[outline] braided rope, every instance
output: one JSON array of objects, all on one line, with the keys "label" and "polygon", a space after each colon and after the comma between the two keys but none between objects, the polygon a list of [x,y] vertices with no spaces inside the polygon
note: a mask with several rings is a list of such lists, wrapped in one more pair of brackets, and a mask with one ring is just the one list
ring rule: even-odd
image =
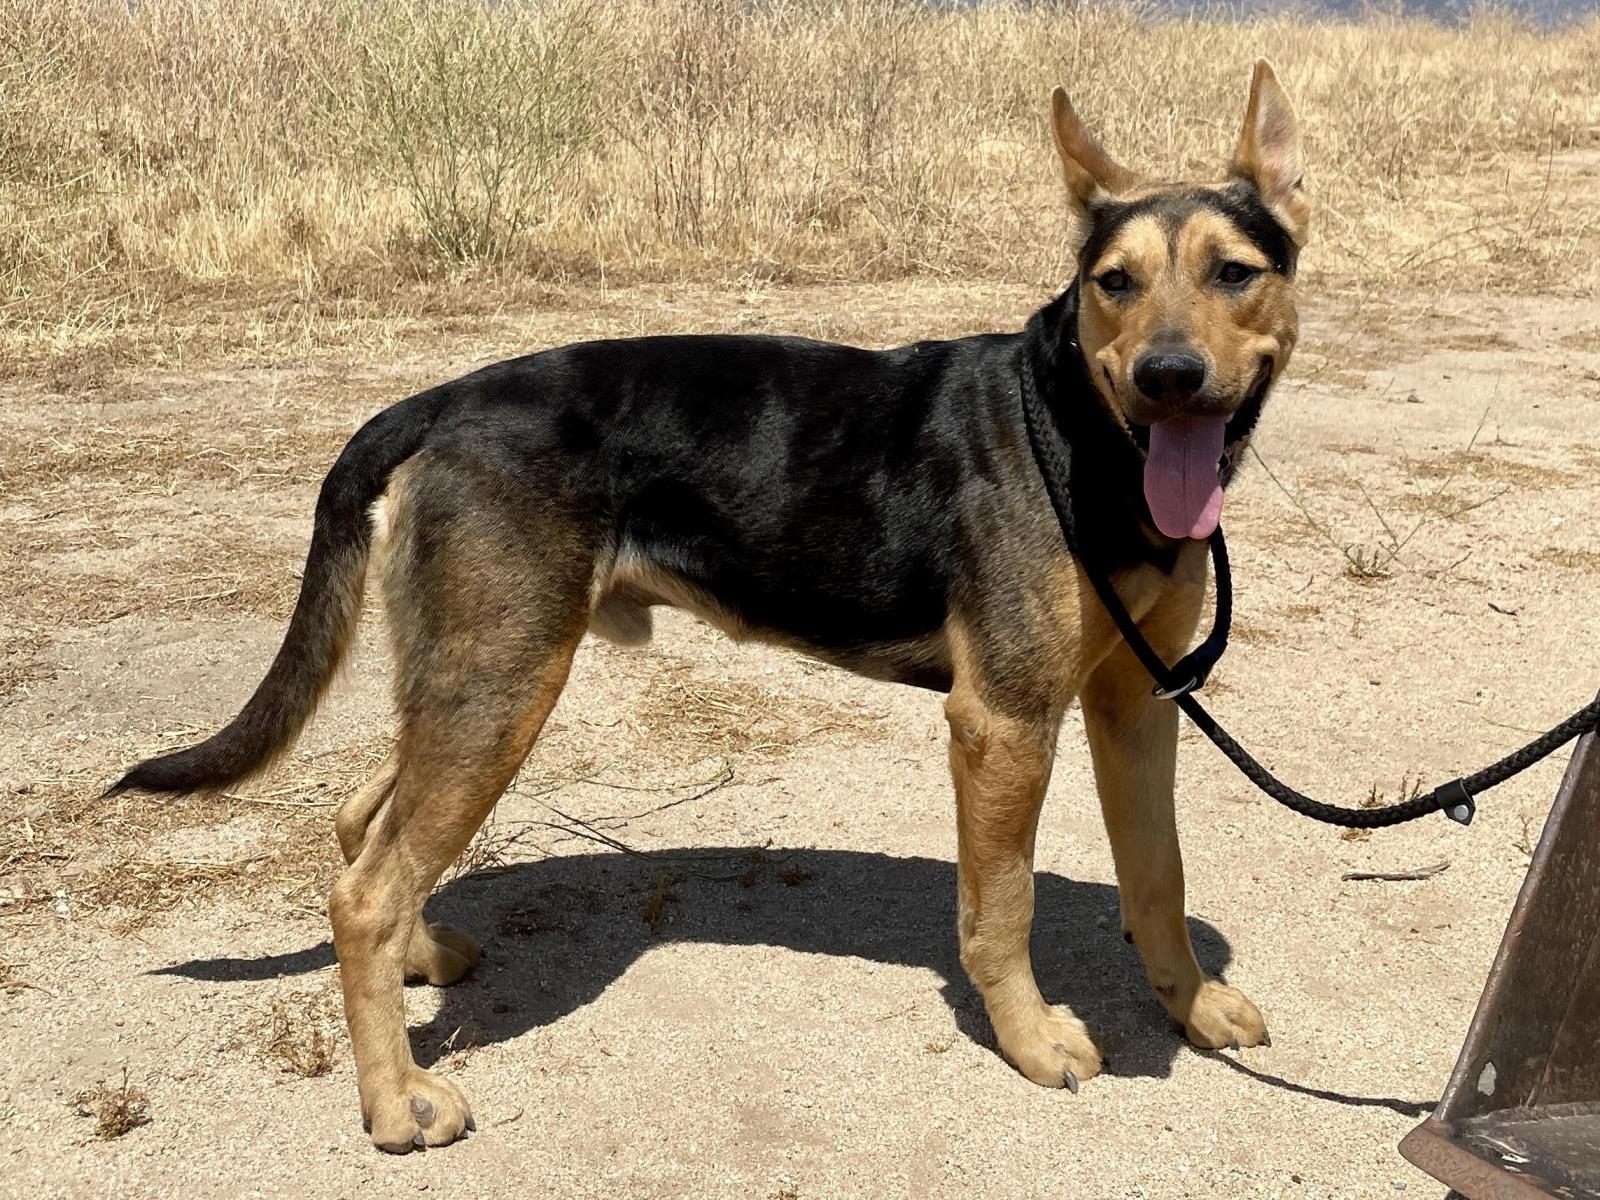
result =
[{"label": "braided rope", "polygon": [[1082,555],[1070,502],[1071,453],[1040,397],[1031,364],[1023,360],[1019,372],[1024,423],[1037,466],[1069,552],[1076,557],[1126,642],[1157,684],[1157,694],[1168,693],[1183,712],[1254,785],[1277,802],[1303,816],[1334,826],[1365,829],[1383,828],[1405,823],[1441,810],[1460,823],[1469,824],[1475,812],[1475,795],[1512,778],[1580,735],[1600,727],[1600,697],[1540,737],[1472,775],[1459,778],[1409,800],[1380,808],[1342,807],[1315,800],[1281,782],[1230,735],[1192,695],[1225,649],[1232,612],[1231,570],[1220,525],[1209,541],[1216,568],[1217,619],[1210,637],[1174,667],[1168,667],[1144,637],[1108,577]]}]

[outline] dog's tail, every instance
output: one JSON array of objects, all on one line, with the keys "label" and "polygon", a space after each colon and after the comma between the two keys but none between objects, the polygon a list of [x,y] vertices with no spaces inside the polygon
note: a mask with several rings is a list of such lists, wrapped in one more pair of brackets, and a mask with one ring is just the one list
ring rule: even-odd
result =
[{"label": "dog's tail", "polygon": [[332,680],[359,621],[372,534],[369,509],[382,494],[393,471],[418,450],[446,401],[444,389],[435,389],[404,400],[374,417],[351,439],[324,480],[316,506],[313,531],[298,599],[284,640],[268,672],[240,713],[218,733],[190,748],[148,759],[131,768],[107,793],[217,793],[265,770],[293,745]]}]

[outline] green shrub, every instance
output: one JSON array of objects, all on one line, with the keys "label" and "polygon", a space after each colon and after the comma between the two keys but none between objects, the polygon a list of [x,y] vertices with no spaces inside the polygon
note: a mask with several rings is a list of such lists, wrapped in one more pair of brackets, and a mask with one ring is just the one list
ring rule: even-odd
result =
[{"label": "green shrub", "polygon": [[599,129],[596,77],[604,58],[604,42],[591,6],[416,4],[362,6],[351,15],[372,29],[366,43],[365,106],[367,142],[381,169],[408,191],[428,240],[444,255],[457,262],[501,258],[537,218],[539,208],[576,154],[591,142]]}]

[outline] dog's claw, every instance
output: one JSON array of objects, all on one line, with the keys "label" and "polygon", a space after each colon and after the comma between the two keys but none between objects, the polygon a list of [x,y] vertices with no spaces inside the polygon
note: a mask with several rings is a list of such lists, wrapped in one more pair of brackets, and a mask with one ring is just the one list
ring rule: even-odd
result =
[{"label": "dog's claw", "polygon": [[1126,943],[1130,944],[1134,944],[1134,936],[1131,930],[1123,930],[1123,937]]},{"label": "dog's claw", "polygon": [[1073,1095],[1077,1095],[1079,1091],[1079,1082],[1074,1073],[1069,1070],[1065,1073],[1065,1084],[1067,1088]]},{"label": "dog's claw", "polygon": [[470,1114],[465,1118],[464,1128],[469,1133],[476,1132],[477,1126],[474,1117]]},{"label": "dog's claw", "polygon": [[1271,1049],[1272,1043],[1271,1037],[1269,1032],[1264,1031],[1261,1040],[1259,1044],[1263,1047]]},{"label": "dog's claw", "polygon": [[1236,1052],[1240,1051],[1241,1047],[1237,1037],[1231,1039],[1228,1048]]},{"label": "dog's claw", "polygon": [[412,1140],[412,1144],[415,1149],[422,1150],[426,1150],[426,1142],[423,1134],[418,1132]]}]

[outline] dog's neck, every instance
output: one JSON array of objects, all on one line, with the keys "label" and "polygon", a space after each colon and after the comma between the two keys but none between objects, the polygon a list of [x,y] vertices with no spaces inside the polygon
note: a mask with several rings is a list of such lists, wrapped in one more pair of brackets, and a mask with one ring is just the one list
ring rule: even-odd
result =
[{"label": "dog's neck", "polygon": [[1168,572],[1176,561],[1179,545],[1154,528],[1143,495],[1143,453],[1132,431],[1122,423],[1095,388],[1078,337],[1079,286],[1076,282],[1032,316],[1023,332],[1020,369],[1032,372],[1034,383],[1071,454],[1071,504],[1080,552],[1105,569],[1123,569],[1149,562]]}]

